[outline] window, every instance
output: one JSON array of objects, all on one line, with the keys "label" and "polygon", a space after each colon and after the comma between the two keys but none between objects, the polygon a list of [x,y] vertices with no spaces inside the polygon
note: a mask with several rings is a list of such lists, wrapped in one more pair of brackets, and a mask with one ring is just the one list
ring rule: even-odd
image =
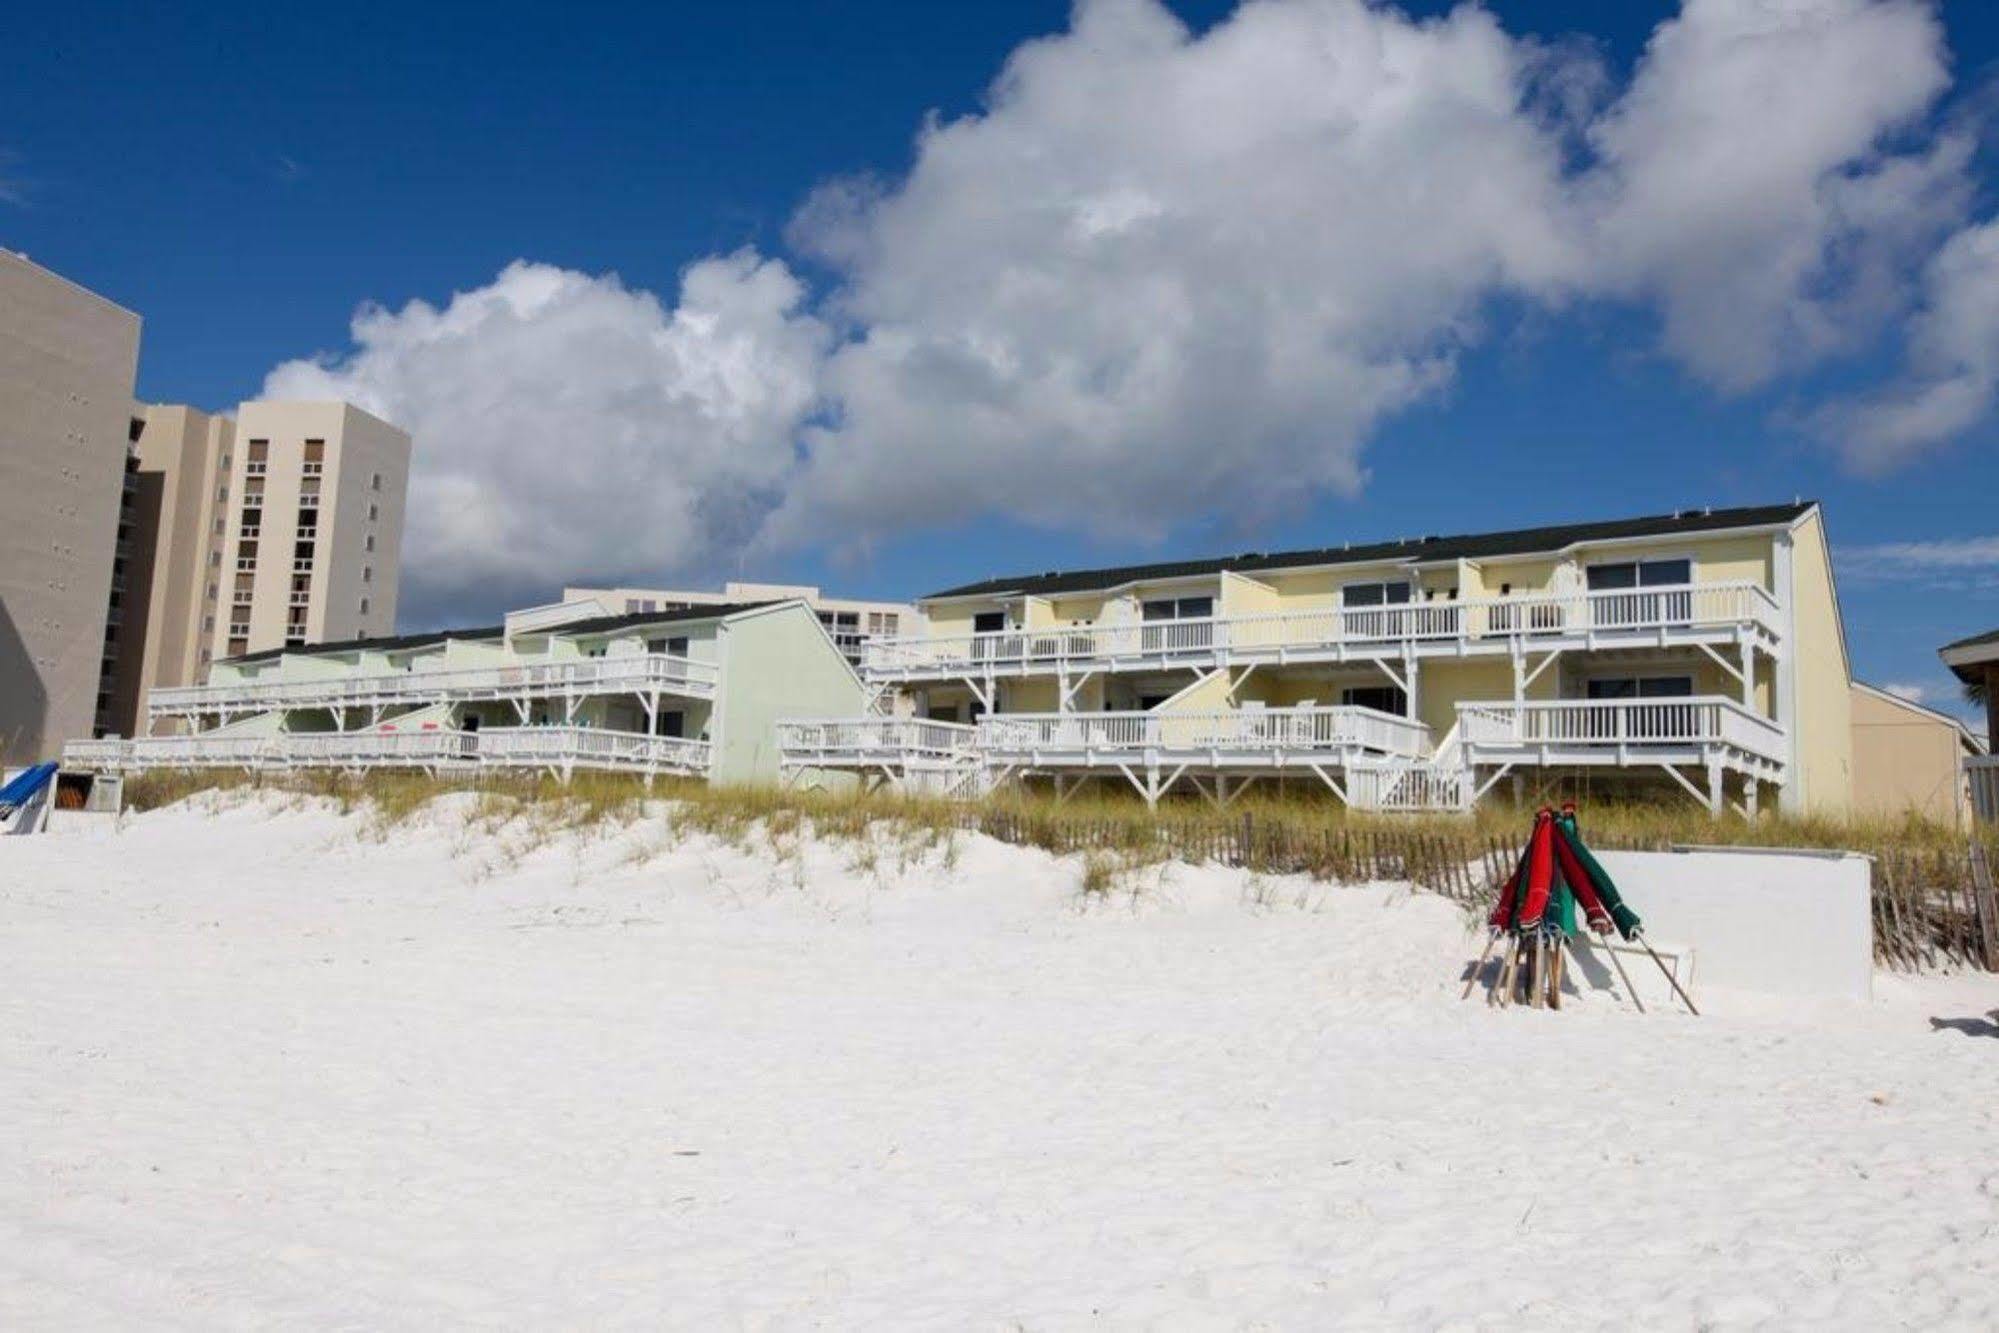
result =
[{"label": "window", "polygon": [[373,522],[379,518],[379,506],[374,503],[370,503],[367,512],[367,517],[368,521]]},{"label": "window", "polygon": [[688,655],[689,639],[684,636],[649,638],[646,645],[649,653],[684,657]]},{"label": "window", "polygon": [[682,710],[660,711],[656,718],[655,734],[660,736],[678,738],[685,736],[685,715]]},{"label": "window", "polygon": [[359,598],[359,613],[364,616],[370,614],[370,600],[366,597]]},{"label": "window", "polygon": [[1008,655],[1010,651],[1004,640],[993,637],[1002,633],[1006,627],[1006,617],[1004,611],[976,612],[973,617],[973,632],[977,637],[973,644],[973,657],[980,660]]},{"label": "window", "polygon": [[212,632],[215,625],[215,618],[212,614],[204,616],[202,628],[204,632]]},{"label": "window", "polygon": [[[1590,594],[1591,622],[1598,627],[1631,627],[1690,623],[1692,616],[1692,592],[1684,590],[1692,583],[1692,562],[1688,557],[1594,564],[1587,567],[1586,580]],[[1644,589],[1680,589],[1675,591],[1648,592]]]},{"label": "window", "polygon": [[1344,585],[1341,590],[1342,606],[1352,608],[1365,608],[1408,604],[1412,599],[1412,591],[1409,582],[1376,582],[1352,583]]},{"label": "window", "polygon": [[1666,675],[1641,677],[1606,677],[1589,679],[1586,683],[1586,697],[1593,700],[1664,699],[1691,697],[1694,691],[1692,677],[1685,675]]},{"label": "window", "polygon": [[373,553],[376,549],[376,539],[374,534],[368,534],[365,539],[364,550],[369,553]]},{"label": "window", "polygon": [[1692,583],[1691,560],[1686,558],[1591,564],[1585,573],[1590,591],[1615,590],[1641,587],[1684,586]]},{"label": "window", "polygon": [[1406,716],[1408,712],[1407,697],[1402,689],[1391,686],[1347,687],[1341,691],[1341,703],[1346,706],[1372,709],[1398,716]]},{"label": "window", "polygon": [[314,555],[314,545],[312,541],[305,540],[295,542],[294,555],[295,562],[310,562]]},{"label": "window", "polygon": [[226,517],[218,516],[214,521],[214,533],[217,535],[222,535],[226,533]]},{"label": "window", "polygon": [[[1213,641],[1213,599],[1210,595],[1146,600],[1141,605],[1141,618],[1147,624],[1142,634],[1142,646],[1147,651],[1209,647]],[[1195,621],[1201,623],[1169,626],[1166,622]]]},{"label": "window", "polygon": [[227,655],[231,657],[241,656],[247,652],[247,627],[243,627],[240,631],[232,625],[231,632],[233,636],[239,634],[246,637],[232,637],[227,644],[226,651]]},{"label": "window", "polygon": [[[219,550],[211,550],[209,553],[209,564],[211,568],[218,568],[222,560],[222,552]],[[211,585],[211,594],[213,590],[213,585]]]},{"label": "window", "polygon": [[371,477],[370,489],[378,493],[382,489],[383,477],[380,472],[374,472]]},{"label": "window", "polygon": [[229,495],[228,487],[223,485],[218,487],[216,498],[218,502],[226,503]]},{"label": "window", "polygon": [[260,477],[266,474],[268,467],[269,441],[253,439],[248,442],[245,471],[247,477]]}]

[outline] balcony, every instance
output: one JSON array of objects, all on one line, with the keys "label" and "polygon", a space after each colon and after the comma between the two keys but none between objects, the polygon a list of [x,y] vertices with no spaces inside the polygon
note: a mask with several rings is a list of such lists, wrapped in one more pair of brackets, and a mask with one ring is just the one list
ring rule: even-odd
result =
[{"label": "balcony", "polygon": [[706,775],[711,754],[708,742],[580,727],[497,728],[474,733],[454,730],[299,733],[235,737],[187,736],[71,742],[64,747],[63,764],[76,769],[107,771],[221,767],[259,770],[420,768],[432,770],[553,770],[565,776],[576,769],[662,774]]},{"label": "balcony", "polygon": [[1787,735],[1780,725],[1723,696],[1697,696],[1688,698],[1637,700],[1565,700],[1518,703],[1467,703],[1458,705],[1458,740],[1471,764],[1607,765],[1625,767],[1650,765],[1703,765],[1711,761],[1764,778],[1779,777],[1788,757]]},{"label": "balcony", "polygon": [[1578,648],[1689,646],[1747,641],[1773,649],[1779,638],[1780,615],[1774,596],[1753,581],[1366,607],[1334,607],[1217,618],[1053,627],[966,635],[870,639],[863,647],[862,672],[876,681],[894,681],[1237,665],[1340,662],[1406,654],[1425,657],[1506,654],[1518,644],[1530,651]]},{"label": "balcony", "polygon": [[1363,707],[1327,706],[1190,712],[1126,712],[1054,714],[1006,714],[982,718],[977,725],[977,747],[989,760],[1036,769],[1198,766],[1205,771],[1246,770],[1336,764],[1363,756],[1424,757],[1430,750],[1429,728],[1414,720]]},{"label": "balcony", "polygon": [[715,664],[665,653],[490,667],[347,676],[319,680],[257,681],[155,690],[148,701],[152,717],[234,715],[290,708],[338,708],[577,697],[608,694],[668,694],[694,698],[712,698],[718,676]]},{"label": "balcony", "polygon": [[1999,824],[1999,755],[1969,756],[1965,761],[1965,769],[1970,788],[1974,817],[1981,822]]},{"label": "balcony", "polygon": [[953,768],[978,758],[978,734],[975,726],[921,718],[872,718],[787,720],[776,723],[776,740],[785,768],[859,768],[904,772],[925,768]]}]

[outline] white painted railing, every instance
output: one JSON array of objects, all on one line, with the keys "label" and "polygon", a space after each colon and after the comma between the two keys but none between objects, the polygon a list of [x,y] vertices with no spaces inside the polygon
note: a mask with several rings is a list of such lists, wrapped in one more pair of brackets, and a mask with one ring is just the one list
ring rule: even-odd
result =
[{"label": "white painted railing", "polygon": [[954,759],[974,753],[978,734],[974,726],[920,718],[864,718],[783,720],[776,724],[777,745],[787,762],[844,757],[856,762],[877,761],[893,762],[913,758]]},{"label": "white painted railing", "polygon": [[192,736],[151,737],[125,741],[76,741],[64,746],[63,763],[76,768],[115,769],[238,767],[262,769],[312,767],[364,768],[457,766],[586,768],[655,772],[706,772],[711,755],[708,742],[582,727],[491,728],[484,731],[428,730],[292,733],[226,737]]},{"label": "white painted railing", "polygon": [[1969,756],[1965,761],[1965,770],[1969,781],[1974,815],[1979,821],[1999,823],[1999,755]]},{"label": "white painted railing", "polygon": [[424,766],[475,762],[479,733],[440,729],[427,731],[296,733],[270,737],[272,762],[298,767]]},{"label": "white painted railing", "polygon": [[1004,756],[1027,753],[1084,752],[1109,756],[1147,751],[1327,755],[1353,749],[1415,757],[1429,750],[1428,728],[1419,722],[1372,709],[1344,706],[1230,710],[1211,712],[1123,712],[1055,714],[1006,714],[982,718],[977,726],[979,748],[987,754]]},{"label": "white painted railing", "polygon": [[529,727],[487,730],[478,733],[478,757],[483,764],[502,766],[567,766],[640,771],[647,770],[706,772],[711,754],[707,741],[580,727]]},{"label": "white painted railing", "polygon": [[1394,812],[1461,811],[1470,808],[1474,776],[1459,763],[1398,759],[1357,763],[1348,767],[1345,774],[1345,795],[1353,808]]},{"label": "white painted railing", "polygon": [[986,670],[1055,670],[1131,660],[1259,658],[1389,644],[1457,643],[1555,636],[1629,637],[1631,633],[1755,626],[1776,637],[1779,621],[1776,599],[1758,583],[1743,581],[1640,589],[1533,595],[1374,607],[1334,607],[1218,618],[1020,629],[970,635],[875,638],[864,647],[863,668],[889,675]]},{"label": "white painted railing", "polygon": [[623,656],[332,677],[321,679],[261,682],[256,680],[154,690],[148,698],[149,713],[162,717],[294,707],[372,706],[462,699],[529,698],[591,694],[663,692],[706,696],[712,694],[719,672],[714,663],[668,654],[634,654]]},{"label": "white painted railing", "polygon": [[1785,731],[1777,724],[1722,696],[1697,696],[1685,698],[1468,703],[1458,705],[1458,728],[1462,742],[1468,746],[1607,747],[1682,746],[1721,745],[1779,763],[1786,758]]}]

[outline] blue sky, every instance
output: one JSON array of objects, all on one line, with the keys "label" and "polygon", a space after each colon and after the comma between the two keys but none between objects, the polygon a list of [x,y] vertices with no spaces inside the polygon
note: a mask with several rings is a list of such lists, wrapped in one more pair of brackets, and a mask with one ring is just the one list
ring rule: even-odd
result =
[{"label": "blue sky", "polygon": [[[1479,256],[1441,269],[1416,251],[1467,246],[1464,232],[1351,222],[1372,201],[1303,191],[1269,199],[1271,259],[1228,249],[1243,232],[1242,187],[1211,193],[1215,159],[1174,159],[1175,108],[1149,105],[1205,49],[1185,95],[1253,101],[1260,47],[1225,3],[1174,3],[1178,37],[1138,19],[1071,38],[1067,3],[745,3],[723,6],[65,7],[0,54],[0,240],[144,315],[140,396],[220,408],[254,394],[284,362],[332,358],[332,380],[434,422],[445,409],[411,381],[462,373],[453,425],[419,433],[418,449],[478,493],[433,525],[433,579],[406,568],[406,625],[465,619],[585,576],[795,578],[866,594],[907,595],[1006,570],[1434,533],[1811,496],[1827,503],[1859,675],[1949,696],[1935,645],[1999,623],[1999,437],[1987,409],[1859,471],[1830,413],[1920,384],[1968,318],[1923,315],[1970,281],[1926,278],[1953,239],[1993,216],[1990,93],[1999,22],[1987,7],[1825,2],[1829,22],[1901,24],[1852,36],[1880,67],[1880,124],[1813,167],[1821,194],[1866,177],[1909,216],[1890,227],[1845,204],[1843,231],[1781,237],[1768,253],[1821,243],[1811,274],[1765,303],[1774,341],[1828,344],[1734,381],[1726,286],[1760,277],[1678,252],[1673,189],[1588,221],[1587,258],[1523,242],[1508,215],[1475,237]],[[1590,101],[1546,137],[1566,157],[1562,209],[1597,209],[1593,176],[1653,34],[1678,5],[1492,2],[1492,32],[1408,26],[1452,7],[1409,3],[1378,29],[1329,22],[1325,71],[1291,71],[1309,89],[1406,42],[1428,45],[1440,86],[1461,87],[1492,51],[1558,53],[1534,97]],[[1088,206],[1117,237],[1186,214],[1184,252],[1165,230],[1145,240],[1146,265],[1185,268],[1166,311],[1190,311],[1186,338],[1091,343],[1073,326],[1152,285],[1110,286],[1081,306],[1005,298],[1050,252],[1014,164],[1046,160],[1057,185],[1120,177],[1120,144],[1147,165]],[[362,364],[348,330],[355,309],[489,290],[516,259],[567,275],[580,302],[488,360],[453,361],[399,322]],[[1749,250],[1791,126],[1869,99],[1835,63],[1814,102],[1705,107],[1771,156],[1692,218],[1740,207]],[[889,362],[867,350],[885,329],[946,348],[999,337],[1064,351],[1056,372],[962,389],[950,358]],[[475,387],[574,353],[590,374],[574,423]],[[1369,162],[1371,191],[1431,191],[1421,217],[1475,210],[1416,163]],[[1650,114],[1673,79],[1699,98],[1713,43],[1657,70],[1622,122]],[[686,275],[749,250],[713,283],[729,338],[719,353]],[[1057,42],[1012,95],[989,88],[1011,51],[1037,36]],[[1281,153],[1286,104],[1278,93],[1241,132],[1246,151]],[[1389,149],[1432,161],[1488,125],[1425,140],[1398,124]],[[1314,148],[1272,163],[1336,183],[1355,162]],[[1316,233],[1364,262],[1275,265]],[[1519,140],[1512,124],[1455,170],[1466,188]],[[1920,25],[1935,13],[1948,86],[1926,89]],[[1186,470],[1207,454],[1273,480],[1237,486]],[[860,211],[800,209],[856,177],[869,180]],[[1067,93],[1101,82],[1103,124],[1078,129]],[[654,353],[686,376],[685,393],[641,391]],[[1540,218],[1531,163],[1497,206]],[[1645,135],[1630,133],[1617,186],[1638,197]],[[602,515],[600,544],[553,541],[581,515]],[[1103,248],[1055,284],[1125,264],[1132,253]],[[1273,386],[1263,392],[1195,382],[1215,365]],[[1402,285],[1386,295],[1366,284],[1371,244]],[[1921,162],[1925,186],[1880,176],[1885,162]],[[970,131],[921,146],[925,120]],[[1324,282],[1326,300],[1294,304],[1287,290]],[[1699,329],[1676,340],[1668,321],[1689,310]],[[1439,288],[1411,310],[1402,289]]]}]

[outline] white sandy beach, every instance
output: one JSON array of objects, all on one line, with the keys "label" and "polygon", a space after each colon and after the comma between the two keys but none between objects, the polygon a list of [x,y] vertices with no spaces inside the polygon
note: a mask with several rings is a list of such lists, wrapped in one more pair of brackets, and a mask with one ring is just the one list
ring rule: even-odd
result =
[{"label": "white sandy beach", "polygon": [[659,823],[561,838],[514,860],[524,830],[467,830],[462,803],[380,837],[325,805],[236,799],[131,818],[117,835],[0,839],[0,1326],[95,1326],[1162,1327],[1990,1327],[1999,1322],[1999,1042],[1983,1015],[1999,1006],[1999,978],[1881,979],[1873,1005],[1797,1007],[1709,992],[1706,1017],[1636,1012],[1603,995],[1553,1015],[1459,1003],[1456,979],[1475,945],[1457,908],[1389,886],[1338,888],[1177,866],[1107,903],[1080,904],[1077,863],[965,837],[954,863],[807,843],[796,859],[671,834]]}]

